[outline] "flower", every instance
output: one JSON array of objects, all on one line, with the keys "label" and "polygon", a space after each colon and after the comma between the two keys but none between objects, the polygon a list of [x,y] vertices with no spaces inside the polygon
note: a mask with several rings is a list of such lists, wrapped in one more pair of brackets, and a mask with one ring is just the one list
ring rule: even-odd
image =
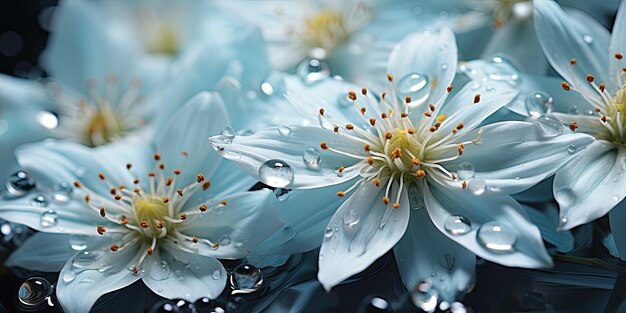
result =
[{"label": "flower", "polygon": [[552,114],[565,122],[569,122],[572,129],[595,136],[596,141],[581,154],[558,171],[554,179],[554,195],[560,206],[562,228],[569,229],[600,217],[610,211],[611,226],[621,258],[625,258],[624,251],[626,235],[619,223],[624,219],[623,200],[626,195],[626,190],[621,183],[624,170],[626,134],[624,130],[625,118],[622,113],[626,107],[624,66],[622,53],[626,53],[623,38],[626,31],[626,3],[622,1],[612,35],[603,27],[596,23],[579,24],[561,10],[555,2],[542,0],[535,2],[535,22],[539,38],[545,53],[555,70],[566,80],[561,86],[565,90],[579,95],[578,101],[569,103],[570,108],[563,108]]},{"label": "flower", "polygon": [[[8,261],[8,265],[61,270],[57,293],[60,302],[67,312],[86,312],[101,295],[124,287],[140,279],[155,293],[166,298],[196,299],[205,296],[218,297],[226,283],[226,272],[218,259],[240,259],[253,251],[258,243],[280,228],[282,223],[275,213],[272,204],[275,195],[269,190],[246,192],[255,182],[216,154],[205,138],[229,124],[229,116],[218,94],[204,92],[192,98],[173,116],[163,131],[155,134],[154,144],[149,140],[137,142],[123,141],[91,149],[74,143],[60,142],[32,144],[17,150],[19,164],[36,180],[38,194],[4,198],[0,203],[0,218],[25,224],[42,232],[36,238],[37,244],[57,247],[52,249],[22,250]],[[74,249],[67,260],[69,247]],[[228,128],[221,133],[233,131]]]},{"label": "flower", "polygon": [[305,82],[312,84],[331,75],[339,75],[350,81],[357,81],[372,86],[379,81],[373,78],[384,74],[385,65],[393,44],[410,32],[431,24],[435,16],[428,16],[417,19],[413,11],[414,5],[402,1],[352,0],[339,2],[326,0],[322,1],[303,0],[287,2],[263,1],[225,1],[221,3],[260,27],[268,44],[269,56],[272,64],[276,69],[285,71],[295,69]]},{"label": "flower", "polygon": [[[365,88],[361,89],[340,81],[328,80],[307,91],[298,80],[288,81],[287,96],[297,109],[317,117],[321,127],[296,126],[272,128],[226,142],[219,136],[210,139],[224,157],[234,161],[250,174],[275,187],[295,189],[287,200],[290,210],[279,214],[302,236],[293,239],[289,246],[296,250],[301,238],[312,241],[299,245],[308,247],[321,243],[318,278],[327,290],[362,270],[393,247],[405,286],[412,289],[420,279],[433,279],[445,299],[453,298],[457,292],[465,290],[473,275],[475,255],[507,266],[542,267],[551,265],[551,260],[543,245],[539,231],[530,221],[519,204],[507,195],[525,190],[554,173],[559,166],[573,157],[593,140],[590,136],[578,134],[541,122],[506,122],[480,126],[487,117],[512,100],[517,94],[509,85],[496,79],[470,82],[458,91],[451,86],[457,67],[457,51],[453,33],[445,28],[438,31],[411,34],[393,49],[389,62],[387,91],[378,97]],[[578,151],[567,151],[572,144]]]}]

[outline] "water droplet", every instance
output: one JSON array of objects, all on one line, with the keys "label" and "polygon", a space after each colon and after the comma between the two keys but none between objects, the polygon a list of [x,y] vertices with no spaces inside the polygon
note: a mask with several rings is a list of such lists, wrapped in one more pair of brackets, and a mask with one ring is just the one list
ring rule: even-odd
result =
[{"label": "water droplet", "polygon": [[25,194],[35,188],[35,182],[25,171],[19,171],[11,175],[10,175],[6,183],[6,188],[8,192],[12,195],[17,196],[21,196]]},{"label": "water droplet", "polygon": [[215,270],[212,274],[212,276],[211,276],[213,280],[217,280],[221,278],[222,274],[221,275],[221,270]]},{"label": "water droplet", "polygon": [[7,236],[11,234],[12,230],[11,224],[9,223],[3,223],[0,227],[0,232],[2,235]]},{"label": "water droplet", "polygon": [[308,147],[304,152],[303,157],[305,164],[309,169],[318,170],[320,167],[320,163],[322,159],[320,154],[318,150],[316,148],[312,147]]},{"label": "water droplet", "polygon": [[260,166],[259,170],[259,174],[261,181],[269,186],[277,188],[284,188],[290,185],[293,181],[294,177],[294,173],[291,167],[285,162],[281,160],[276,159],[272,159],[265,162]]},{"label": "water droplet", "polygon": [[287,126],[281,126],[277,128],[280,135],[285,136],[289,136],[291,133],[291,128]]},{"label": "water droplet", "polygon": [[328,239],[332,238],[334,234],[334,232],[333,228],[329,228],[331,227],[327,228],[326,229],[324,235],[325,238]]},{"label": "water droplet", "polygon": [[[18,291],[18,298],[19,302],[25,306],[30,307],[36,307],[42,305],[47,305],[48,298],[52,295],[53,291],[53,287],[46,279],[39,277],[34,277],[28,279],[22,283]],[[36,310],[35,308],[32,309]]]},{"label": "water droplet", "polygon": [[578,148],[574,145],[569,145],[567,149],[567,151],[569,154],[573,154],[576,153],[577,149]]},{"label": "water droplet", "polygon": [[414,305],[422,310],[426,312],[432,312],[436,309],[438,301],[439,296],[437,291],[430,283],[422,282],[417,285],[411,294],[411,300]]},{"label": "water droplet", "polygon": [[558,135],[562,133],[564,128],[563,123],[555,116],[551,114],[546,114],[538,117],[535,122],[535,127],[540,134],[547,137],[553,137]]},{"label": "water droplet", "polygon": [[513,247],[517,239],[517,235],[510,229],[504,226],[500,223],[496,221],[492,221],[484,224],[480,227],[477,233],[477,239],[481,245],[492,251],[499,252],[509,252],[513,251]]},{"label": "water droplet", "polygon": [[450,313],[468,313],[466,306],[459,302],[453,302],[450,307]]},{"label": "water droplet", "polygon": [[69,244],[72,249],[77,251],[81,251],[86,249],[88,244],[89,238],[89,236],[76,234],[73,234],[69,236],[68,241]]},{"label": "water droplet", "polygon": [[62,277],[63,282],[68,283],[72,282],[76,277],[77,276],[75,272],[73,270],[69,269],[67,270],[66,270]]},{"label": "water droplet", "polygon": [[53,192],[53,198],[58,201],[63,202],[69,201],[71,198],[73,192],[73,188],[70,184],[66,182],[62,182],[54,187]]},{"label": "water droplet", "polygon": [[296,235],[296,231],[291,227],[289,226],[282,228],[281,235],[283,239],[283,242],[287,242],[294,238]]},{"label": "water droplet", "polygon": [[467,233],[471,231],[472,229],[471,223],[469,219],[463,216],[457,215],[454,215],[447,217],[444,223],[444,229],[449,233],[453,235],[462,235]]},{"label": "water droplet", "polygon": [[222,246],[226,246],[230,244],[231,243],[231,239],[229,235],[225,234],[226,235],[222,235],[219,240],[219,244]]},{"label": "water droplet", "polygon": [[324,80],[330,76],[330,71],[328,65],[323,61],[319,59],[313,58],[309,58],[298,65],[297,69],[297,73],[304,82],[308,84],[313,84],[320,81]]},{"label": "water droplet", "polygon": [[508,59],[498,56],[491,58],[491,63],[493,66],[493,68],[487,66],[487,74],[491,80],[500,81],[505,81],[511,85],[516,85],[519,80],[519,74],[517,69]]},{"label": "water droplet", "polygon": [[283,201],[289,198],[289,190],[287,189],[281,188],[277,188],[274,190],[274,194],[278,201]]},{"label": "water droplet", "polygon": [[38,195],[31,199],[30,204],[35,206],[44,207],[48,206],[48,202],[44,195]]},{"label": "water droplet", "polygon": [[472,178],[469,182],[468,187],[469,191],[473,193],[475,195],[480,195],[484,193],[486,191],[487,187],[485,180],[484,180],[480,178]]},{"label": "water droplet", "polygon": [[587,34],[583,35],[583,41],[588,44],[592,44],[594,40],[593,37]]},{"label": "water droplet", "polygon": [[578,107],[574,105],[575,106],[570,107],[569,110],[569,114],[574,115],[580,115],[581,112],[580,111]]},{"label": "water droplet", "polygon": [[429,78],[427,75],[418,73],[413,73],[405,76],[399,79],[396,85],[396,88],[403,100],[407,96],[411,97],[411,103],[409,103],[409,107],[415,107],[420,105],[424,103],[428,98],[430,94],[431,87],[431,83]]},{"label": "water droplet", "polygon": [[379,296],[369,296],[362,300],[362,301],[357,312],[362,313],[372,313],[377,312],[375,313],[390,312],[396,312],[392,308],[389,302],[385,299]]},{"label": "water droplet", "polygon": [[360,218],[356,210],[352,209],[343,217],[344,226],[344,230],[348,233],[346,234],[353,234],[357,231],[360,219]]},{"label": "water droplet", "polygon": [[169,265],[166,260],[161,260],[161,262],[154,262],[153,265],[148,272],[148,275],[153,279],[157,281],[161,281],[167,279],[170,275],[171,269]]},{"label": "water droplet", "polygon": [[553,99],[550,95],[545,92],[541,91],[536,91],[526,96],[525,103],[528,114],[533,117],[538,117],[545,114],[550,113],[552,110],[553,103]]},{"label": "water droplet", "polygon": [[58,222],[58,214],[53,210],[49,210],[41,214],[40,219],[40,225],[43,227],[50,227],[55,226]]},{"label": "water droplet", "polygon": [[468,162],[463,162],[458,166],[457,173],[457,177],[461,180],[466,180],[470,179],[474,177],[475,171],[474,165]]},{"label": "water droplet", "polygon": [[262,286],[263,282],[263,278],[261,270],[252,265],[248,264],[243,264],[235,268],[232,273],[230,278],[230,282],[234,290],[233,293],[249,293],[253,292],[257,290]]},{"label": "water droplet", "polygon": [[575,202],[576,198],[576,195],[574,191],[569,187],[562,187],[558,189],[557,189],[555,193],[555,198],[559,204],[560,207],[566,207],[571,205]]},{"label": "water droplet", "polygon": [[84,251],[76,255],[72,261],[72,266],[75,268],[82,269],[89,268],[95,265],[97,259],[101,256],[102,256],[102,252],[98,251]]},{"label": "water droplet", "polygon": [[224,143],[232,143],[232,141],[235,137],[235,133],[233,129],[230,127],[225,127],[225,128],[221,130],[220,135],[222,138]]},{"label": "water droplet", "polygon": [[560,220],[559,222],[561,226],[566,224],[568,222],[568,218],[566,216],[562,215],[560,216]]},{"label": "water droplet", "polygon": [[58,126],[59,122],[59,120],[56,114],[52,112],[46,111],[41,111],[37,113],[36,118],[40,125],[48,129],[54,129]]}]

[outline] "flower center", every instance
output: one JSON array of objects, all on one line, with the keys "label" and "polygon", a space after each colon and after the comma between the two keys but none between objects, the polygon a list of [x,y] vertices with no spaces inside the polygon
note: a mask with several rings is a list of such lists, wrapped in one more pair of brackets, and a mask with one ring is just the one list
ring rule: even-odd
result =
[{"label": "flower center", "polygon": [[348,33],[344,25],[344,22],[341,15],[332,11],[320,11],[306,19],[304,22],[305,27],[304,34],[304,42],[310,47],[318,47],[328,49],[332,49],[336,44],[344,41],[348,37]]},{"label": "flower center", "polygon": [[157,6],[153,7],[141,7],[134,12],[136,27],[138,31],[146,52],[151,53],[168,55],[172,56],[176,55],[180,52],[182,45],[181,21],[184,21],[184,14],[180,6],[172,5],[165,7],[161,7]]},{"label": "flower center", "polygon": [[146,38],[146,51],[150,53],[171,55],[175,55],[179,53],[181,45],[179,35],[174,28],[167,25],[160,25],[156,31],[154,29],[148,38]]},{"label": "flower center", "polygon": [[494,22],[494,26],[498,27],[504,25],[504,23],[513,17],[520,19],[529,18],[532,14],[532,5],[530,1],[526,0],[500,0],[493,3],[492,14]]},{"label": "flower center", "polygon": [[159,197],[153,196],[145,196],[147,197],[138,198],[133,201],[133,206],[137,215],[138,219],[143,221],[162,220],[165,216],[169,216],[168,209],[168,205],[164,203],[163,196]]},{"label": "flower center", "polygon": [[[56,130],[60,136],[91,147],[102,145],[113,141],[142,126],[144,122],[140,115],[141,100],[141,81],[133,80],[124,92],[119,93],[120,85],[115,76],[109,76],[104,86],[99,86],[95,80],[89,80],[87,84],[88,90],[86,96],[78,97],[72,93],[67,93],[51,84],[52,94],[59,108],[59,118],[51,114],[45,115],[47,119],[39,121],[44,127]],[[50,122],[49,118],[54,118],[54,124]]]}]

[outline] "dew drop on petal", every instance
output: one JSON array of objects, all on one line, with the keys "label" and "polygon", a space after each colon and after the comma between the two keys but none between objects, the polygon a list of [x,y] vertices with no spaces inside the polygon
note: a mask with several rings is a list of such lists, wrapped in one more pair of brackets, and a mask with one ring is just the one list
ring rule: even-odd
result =
[{"label": "dew drop on petal", "polygon": [[31,199],[30,204],[34,206],[45,207],[49,206],[48,205],[48,201],[45,196],[41,195],[38,195]]},{"label": "dew drop on petal", "polygon": [[221,271],[219,270],[215,270],[212,274],[212,276],[211,276],[213,280],[217,280],[221,278],[222,274],[221,276]]},{"label": "dew drop on petal", "polygon": [[543,91],[535,91],[526,96],[525,103],[527,111],[529,116],[536,117],[552,112],[553,99],[550,95]]},{"label": "dew drop on petal", "polygon": [[248,264],[243,264],[236,267],[233,271],[231,277],[231,284],[233,288],[241,293],[246,293],[253,292],[257,290],[262,286],[263,282],[263,277],[260,269],[252,265]]},{"label": "dew drop on petal", "polygon": [[6,183],[6,188],[9,193],[14,196],[21,196],[25,194],[35,188],[35,182],[25,171],[19,171],[11,175],[10,175]]},{"label": "dew drop on petal", "polygon": [[294,238],[296,235],[296,231],[291,226],[287,226],[282,229],[281,234],[283,241],[283,242],[287,242]]},{"label": "dew drop on petal", "polygon": [[153,279],[157,281],[162,281],[166,279],[170,276],[171,269],[169,265],[165,260],[161,260],[161,262],[154,262],[152,268],[148,271],[148,275]]},{"label": "dew drop on petal", "polygon": [[474,177],[475,171],[474,165],[468,162],[462,162],[458,167],[457,171],[457,175],[460,180],[466,180],[470,179]]},{"label": "dew drop on petal", "polygon": [[355,233],[358,229],[360,218],[356,210],[352,209],[348,211],[348,213],[343,217],[344,229],[347,234],[351,235]]},{"label": "dew drop on petal", "polygon": [[280,135],[285,136],[289,136],[291,133],[291,128],[287,126],[281,126],[277,128]]},{"label": "dew drop on petal", "polygon": [[577,152],[577,147],[574,145],[569,145],[567,149],[567,151],[569,154],[573,154]]},{"label": "dew drop on petal", "polygon": [[575,201],[576,199],[576,195],[574,191],[569,187],[562,187],[558,189],[557,189],[555,193],[555,198],[561,207],[568,206],[572,205]]},{"label": "dew drop on petal", "polygon": [[231,243],[231,239],[229,235],[225,234],[226,235],[222,235],[219,240],[219,244],[222,246],[226,246],[230,244]]},{"label": "dew drop on petal", "polygon": [[53,287],[46,279],[39,277],[34,277],[28,279],[21,284],[18,293],[18,299],[20,303],[26,306],[36,310],[35,306],[36,307],[43,304],[47,304],[48,298],[52,295],[53,291]]},{"label": "dew drop on petal", "polygon": [[432,312],[436,309],[439,298],[439,295],[436,289],[430,284],[426,282],[420,282],[411,293],[411,302],[417,307],[422,310],[426,312]]},{"label": "dew drop on petal", "polygon": [[333,228],[329,227],[327,228],[326,229],[324,235],[325,239],[329,239],[333,237],[334,233],[334,232]]},{"label": "dew drop on petal", "polygon": [[224,143],[232,143],[232,141],[235,137],[235,134],[234,130],[230,127],[226,127],[220,131],[220,135]]},{"label": "dew drop on petal", "polygon": [[73,234],[69,236],[68,241],[69,244],[72,249],[76,251],[81,251],[86,249],[88,245],[89,237],[90,236],[85,235]]},{"label": "dew drop on petal", "polygon": [[588,44],[592,44],[594,40],[592,36],[587,34],[584,34],[582,38],[584,42]]},{"label": "dew drop on petal", "polygon": [[40,217],[40,225],[43,227],[50,227],[55,226],[58,222],[58,214],[53,210],[46,210],[48,211],[42,213]]},{"label": "dew drop on petal", "polygon": [[444,223],[444,229],[449,233],[453,235],[462,235],[467,233],[471,231],[472,229],[471,223],[469,219],[463,216],[457,215],[454,215],[447,217]]},{"label": "dew drop on petal", "polygon": [[475,178],[477,177],[470,179],[468,186],[469,191],[475,195],[480,195],[482,194],[486,191],[487,187],[485,180],[481,178]]},{"label": "dew drop on petal", "polygon": [[557,117],[552,114],[546,114],[538,117],[534,124],[536,129],[540,135],[547,137],[553,137],[558,135],[563,132],[564,126],[562,122]]},{"label": "dew drop on petal", "polygon": [[281,188],[277,188],[274,190],[274,194],[277,200],[282,201],[288,199],[289,195],[289,190],[287,189]]},{"label": "dew drop on petal", "polygon": [[306,166],[310,169],[317,170],[320,168],[320,163],[322,160],[320,152],[315,148],[313,147],[310,147],[306,148],[303,154],[303,162],[304,160]]},{"label": "dew drop on petal", "polygon": [[428,76],[424,74],[418,73],[411,73],[399,79],[396,85],[396,89],[403,100],[406,96],[411,97],[411,101],[409,104],[410,107],[415,107],[420,105],[424,103],[428,98],[430,94],[431,88],[431,82]]},{"label": "dew drop on petal", "polygon": [[276,159],[272,159],[265,162],[260,166],[259,171],[259,176],[262,182],[272,187],[279,188],[284,188],[288,186],[293,182],[294,178],[294,173],[290,165],[289,165],[284,161]]},{"label": "dew drop on petal", "polygon": [[62,276],[62,279],[64,283],[69,283],[73,281],[76,277],[77,276],[75,272],[72,270],[70,269],[65,271]]},{"label": "dew drop on petal", "polygon": [[504,81],[511,85],[516,85],[519,80],[519,74],[517,68],[507,59],[499,56],[495,56],[490,61],[494,68],[488,68],[488,76],[491,80],[498,81]]},{"label": "dew drop on petal", "polygon": [[54,187],[53,192],[53,198],[57,201],[61,202],[65,202],[70,200],[73,192],[73,188],[72,187],[69,183],[65,182],[61,182]]},{"label": "dew drop on petal", "polygon": [[581,112],[580,111],[578,107],[574,105],[575,106],[570,107],[568,111],[569,114],[572,115],[580,115]]},{"label": "dew drop on petal", "polygon": [[323,80],[330,76],[330,71],[328,66],[326,62],[320,59],[314,58],[309,58],[300,63],[297,68],[296,71],[298,75],[305,83],[309,84],[313,84]]},{"label": "dew drop on petal", "polygon": [[517,240],[517,236],[515,232],[495,220],[484,224],[480,227],[477,233],[477,241],[484,247],[495,252],[512,252],[514,245]]}]

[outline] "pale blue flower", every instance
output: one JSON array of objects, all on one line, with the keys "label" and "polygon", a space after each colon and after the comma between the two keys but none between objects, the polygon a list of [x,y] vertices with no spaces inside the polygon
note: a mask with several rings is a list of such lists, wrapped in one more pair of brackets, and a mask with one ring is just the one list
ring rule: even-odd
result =
[{"label": "pale blue flower", "polygon": [[[444,298],[452,298],[459,291],[463,292],[473,278],[475,255],[507,266],[544,267],[551,265],[551,260],[543,245],[539,231],[530,221],[519,204],[507,195],[527,189],[555,172],[559,166],[577,154],[568,152],[568,147],[572,145],[581,149],[593,140],[590,136],[576,134],[540,123],[506,122],[479,127],[486,118],[512,100],[518,93],[499,80],[471,82],[451,94],[448,86],[454,79],[457,66],[457,51],[454,36],[448,28],[437,31],[411,34],[395,47],[389,59],[387,92],[380,97],[367,90],[333,79],[325,80],[309,90],[297,79],[288,81],[287,96],[298,110],[318,118],[321,127],[292,126],[266,129],[251,136],[238,136],[226,143],[221,136],[210,138],[217,150],[263,182],[277,187],[299,189],[290,192],[279,213],[298,235],[281,245],[281,249],[310,249],[321,243],[318,278],[327,290],[367,267],[376,259],[393,248],[406,287],[413,288],[419,279],[432,279]],[[272,245],[264,245],[269,252]]]},{"label": "pale blue flower", "polygon": [[563,88],[579,95],[579,100],[570,102],[564,107],[556,107],[553,116],[568,124],[577,131],[595,136],[597,140],[555,174],[553,190],[554,195],[559,204],[561,213],[561,228],[568,229],[586,223],[602,216],[610,211],[611,226],[620,255],[624,258],[626,233],[620,223],[624,220],[624,200],[626,189],[622,183],[626,150],[624,144],[626,140],[624,129],[625,118],[622,113],[626,107],[623,52],[625,54],[624,37],[626,30],[626,2],[622,2],[617,16],[612,35],[603,27],[596,23],[579,23],[552,1],[538,0],[535,4],[534,17],[538,36],[547,57],[554,68],[566,81],[562,84]]},{"label": "pale blue flower", "polygon": [[386,62],[393,45],[409,33],[427,26],[432,26],[437,16],[433,15],[416,17],[414,4],[405,1],[357,0],[340,1],[322,0],[277,1],[222,1],[223,5],[229,7],[244,18],[260,26],[268,45],[268,50],[271,63],[278,70],[295,70],[302,76],[306,76],[309,69],[309,59],[322,60],[321,67],[325,75],[338,75],[350,81],[366,84],[372,88],[379,86],[377,77],[385,74]]},{"label": "pale blue flower", "polygon": [[[37,190],[22,196],[6,195],[0,203],[0,218],[24,224],[41,232],[29,240],[7,261],[7,265],[46,271],[61,271],[56,289],[59,300],[66,312],[87,312],[97,299],[105,293],[122,288],[140,279],[154,292],[163,297],[193,300],[206,296],[214,298],[221,293],[226,283],[227,274],[218,259],[241,259],[256,249],[257,244],[281,227],[283,223],[276,214],[273,206],[274,194],[268,189],[246,192],[256,181],[219,156],[206,139],[231,123],[223,101],[217,94],[204,92],[193,97],[174,115],[163,129],[156,132],[153,140],[133,141],[124,140],[94,148],[67,142],[38,143],[19,148],[16,153],[19,164],[37,181]],[[225,129],[221,133],[228,134],[233,130]]]}]

